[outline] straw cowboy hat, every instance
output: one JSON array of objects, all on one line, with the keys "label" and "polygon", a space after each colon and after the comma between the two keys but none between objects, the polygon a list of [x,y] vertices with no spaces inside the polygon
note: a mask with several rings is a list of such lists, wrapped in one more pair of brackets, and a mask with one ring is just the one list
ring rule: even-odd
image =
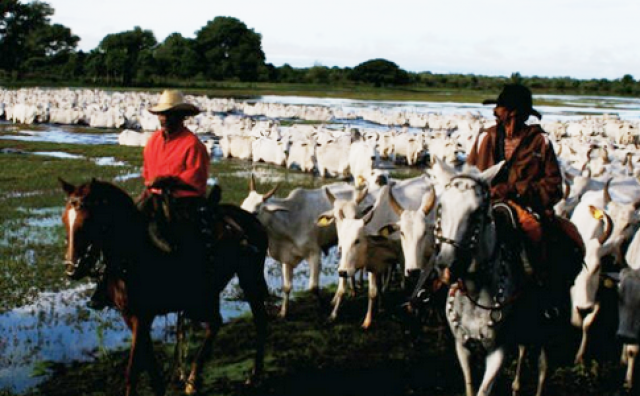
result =
[{"label": "straw cowboy hat", "polygon": [[149,108],[148,111],[153,114],[173,112],[178,112],[182,113],[186,116],[193,116],[200,113],[200,109],[192,104],[185,102],[184,96],[181,91],[173,90],[165,90],[162,94],[159,101],[156,106]]},{"label": "straw cowboy hat", "polygon": [[516,109],[529,115],[532,115],[541,120],[542,115],[532,107],[532,92],[526,87],[519,84],[506,84],[497,99],[487,99],[482,102],[483,105],[494,104],[497,106],[502,106],[512,110]]}]

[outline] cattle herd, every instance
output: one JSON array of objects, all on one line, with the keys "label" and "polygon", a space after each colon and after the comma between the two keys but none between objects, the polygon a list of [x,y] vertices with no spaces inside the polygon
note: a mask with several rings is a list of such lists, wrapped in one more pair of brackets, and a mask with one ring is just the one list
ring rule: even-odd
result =
[{"label": "cattle herd", "polygon": [[[188,127],[199,135],[214,155],[269,163],[315,173],[323,177],[352,177],[353,183],[335,182],[318,189],[295,189],[285,198],[275,197],[276,185],[268,192],[258,192],[252,179],[249,195],[242,204],[242,208],[256,215],[269,232],[269,255],[282,264],[283,298],[280,315],[287,316],[294,268],[305,260],[310,266],[309,290],[318,290],[322,254],[336,244],[339,250],[338,285],[330,318],[337,319],[341,302],[357,270],[368,272],[370,304],[361,325],[366,329],[372,325],[375,303],[389,273],[400,264],[403,276],[429,270],[436,248],[434,240],[435,211],[442,188],[428,173],[406,180],[392,179],[387,171],[378,169],[380,164],[403,160],[409,165],[432,162],[437,156],[445,166],[461,167],[465,157],[480,130],[493,124],[493,120],[469,113],[448,115],[378,109],[344,110],[340,107],[274,104],[209,98],[204,96],[186,96],[188,100],[204,111],[187,120]],[[640,177],[639,121],[622,120],[618,116],[604,114],[575,120],[542,123],[560,161],[565,181],[563,199],[556,207],[556,214],[570,219],[578,228],[586,247],[585,265],[571,288],[572,324],[582,330],[582,341],[575,357],[576,364],[583,361],[588,343],[589,329],[601,309],[598,291],[604,281],[617,286],[620,297],[618,334],[624,343],[621,360],[629,365],[623,386],[632,388],[634,362],[639,350],[640,320],[636,320],[640,307],[635,291],[640,285],[640,234],[636,233],[640,219]],[[121,128],[120,144],[144,145],[151,131],[159,127],[156,118],[145,110],[158,100],[158,95],[140,92],[109,92],[94,90],[0,90],[0,118],[23,124],[39,123],[78,124],[108,128]],[[615,263],[617,271],[604,274],[601,263],[609,256]],[[314,123],[289,123],[281,126],[282,120],[306,120]]]}]

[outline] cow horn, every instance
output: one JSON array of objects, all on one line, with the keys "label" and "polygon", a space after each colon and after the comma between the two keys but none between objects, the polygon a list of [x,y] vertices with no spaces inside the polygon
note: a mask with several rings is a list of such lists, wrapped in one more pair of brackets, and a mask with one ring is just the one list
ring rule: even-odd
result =
[{"label": "cow horn", "polygon": [[264,194],[263,199],[263,201],[265,201],[269,199],[270,197],[274,195],[279,188],[280,187],[280,183],[277,183],[275,187],[268,192]]},{"label": "cow horn", "polygon": [[357,206],[358,205],[365,200],[364,199],[367,197],[368,191],[368,187],[364,187],[359,193],[355,201]]},{"label": "cow horn", "polygon": [[598,240],[601,245],[605,243],[611,235],[612,233],[612,220],[610,216],[605,212],[604,213],[604,217],[603,217],[605,225],[605,228],[603,233],[598,239]]},{"label": "cow horn", "polygon": [[571,186],[567,180],[565,180],[564,183],[565,183],[564,198],[564,199],[568,199],[571,190]]},{"label": "cow horn", "polygon": [[249,184],[249,191],[256,191],[256,188],[255,177],[253,173],[252,172],[250,177]]},{"label": "cow horn", "polygon": [[609,189],[611,181],[613,180],[613,178],[609,178],[605,184],[603,191],[604,204],[605,206],[612,201],[612,200]]},{"label": "cow horn", "polygon": [[401,205],[395,198],[392,192],[392,190],[390,186],[389,189],[389,199],[390,205],[395,213],[399,216],[401,216],[404,211],[404,209]]},{"label": "cow horn", "polygon": [[611,163],[610,162],[608,152],[608,150],[606,146],[603,146],[602,153],[601,152],[601,157],[602,157],[605,164]]},{"label": "cow horn", "polygon": [[595,149],[593,145],[592,145],[587,152],[586,159],[587,163],[589,163],[591,159],[591,155],[594,149]]},{"label": "cow horn", "polygon": [[334,203],[336,199],[334,195],[330,192],[329,188],[325,187],[324,188],[325,194],[331,205],[333,206]]},{"label": "cow horn", "polygon": [[373,210],[370,210],[364,215],[362,219],[365,225],[366,225],[372,220],[375,210],[371,209]]},{"label": "cow horn", "polygon": [[429,193],[430,193],[429,199],[422,208],[423,214],[428,215],[433,208],[435,203],[436,196],[435,191],[433,186],[431,184]]}]

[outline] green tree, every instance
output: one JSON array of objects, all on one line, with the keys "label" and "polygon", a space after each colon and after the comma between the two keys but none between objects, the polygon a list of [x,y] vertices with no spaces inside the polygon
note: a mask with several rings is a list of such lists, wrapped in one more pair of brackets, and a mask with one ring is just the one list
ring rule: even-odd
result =
[{"label": "green tree", "polygon": [[320,84],[325,84],[329,83],[330,72],[328,67],[320,65],[321,64],[317,64],[307,70],[306,76],[306,80],[311,83]]},{"label": "green tree", "polygon": [[194,40],[185,38],[179,33],[173,33],[166,38],[164,42],[157,47],[154,51],[154,57],[157,62],[158,72],[167,76],[181,78],[189,78],[195,76],[198,72],[200,63],[195,48],[195,44]]},{"label": "green tree", "polygon": [[265,56],[261,46],[261,35],[255,32],[238,19],[230,17],[216,17],[196,33],[196,44],[198,52],[204,57],[204,73],[209,77],[216,80],[237,79],[244,81],[257,81],[261,69],[265,64]]},{"label": "green tree", "polygon": [[39,55],[34,52],[34,43],[38,41],[34,36],[40,35],[50,22],[49,17],[54,13],[53,9],[49,4],[38,1],[34,1],[30,3],[24,4],[16,0],[2,0],[0,3],[0,55],[0,69],[3,69],[11,73],[16,72],[18,79],[24,70],[25,61],[32,57]]},{"label": "green tree", "polygon": [[398,65],[393,62],[383,59],[373,59],[360,64],[355,67],[352,72],[352,80],[359,82],[372,83],[377,87],[389,85],[400,85],[409,83],[410,78],[407,72],[399,68]]},{"label": "green tree", "polygon": [[132,30],[108,35],[103,38],[98,47],[98,51],[104,54],[105,58],[108,80],[113,79],[113,82],[122,84],[126,86],[132,85],[134,78],[138,76],[138,71],[141,65],[143,59],[142,55],[145,50],[150,50],[156,46],[157,42],[153,32],[149,30],[143,30],[137,26]]}]

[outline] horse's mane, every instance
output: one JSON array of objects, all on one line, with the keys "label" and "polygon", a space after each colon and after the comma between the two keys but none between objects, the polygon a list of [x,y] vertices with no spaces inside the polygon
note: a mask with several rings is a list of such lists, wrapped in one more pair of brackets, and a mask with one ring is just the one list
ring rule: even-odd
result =
[{"label": "horse's mane", "polygon": [[138,210],[131,196],[121,188],[111,183],[94,179],[88,184],[90,191],[88,198],[94,200],[101,201],[121,210],[134,211],[138,212]]}]

